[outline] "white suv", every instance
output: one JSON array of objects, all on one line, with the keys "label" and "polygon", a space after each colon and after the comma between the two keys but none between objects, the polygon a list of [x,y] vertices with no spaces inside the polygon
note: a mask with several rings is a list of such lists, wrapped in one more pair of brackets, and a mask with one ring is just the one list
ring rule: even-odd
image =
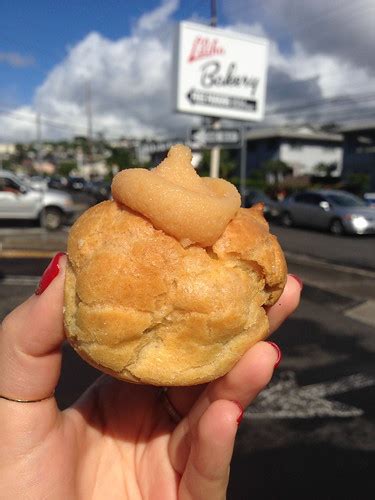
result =
[{"label": "white suv", "polygon": [[39,220],[41,226],[49,230],[54,230],[59,228],[63,222],[69,222],[73,217],[75,213],[73,200],[70,194],[47,188],[41,190],[35,189],[25,183],[13,173],[5,170],[0,170],[0,219],[14,219]]}]

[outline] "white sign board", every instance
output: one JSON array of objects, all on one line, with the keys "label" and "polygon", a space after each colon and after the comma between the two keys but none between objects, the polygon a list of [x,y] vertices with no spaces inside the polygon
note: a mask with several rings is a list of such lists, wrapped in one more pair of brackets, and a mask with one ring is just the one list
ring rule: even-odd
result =
[{"label": "white sign board", "polygon": [[177,111],[206,116],[211,116],[241,120],[258,121],[264,117],[266,82],[268,43],[265,39],[253,37],[188,22],[179,23],[176,48],[174,73],[176,78],[174,89],[176,106]]}]

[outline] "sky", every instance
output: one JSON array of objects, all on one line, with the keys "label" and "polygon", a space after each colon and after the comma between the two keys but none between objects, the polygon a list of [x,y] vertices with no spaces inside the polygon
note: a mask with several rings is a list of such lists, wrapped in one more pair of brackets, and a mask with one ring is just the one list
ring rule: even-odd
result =
[{"label": "sky", "polygon": [[[94,134],[102,133],[107,137],[131,136],[136,137],[183,137],[190,127],[199,123],[198,119],[172,112],[171,99],[171,66],[174,29],[179,20],[189,20],[209,24],[210,0],[83,0],[79,1],[18,0],[2,3],[0,21],[0,142],[28,141],[36,138],[36,114],[40,113],[43,139],[54,139],[83,135],[87,132],[85,96],[90,81]],[[330,122],[344,123],[375,119],[375,29],[375,2],[371,0],[316,0],[307,2],[299,0],[217,0],[218,26],[234,31],[266,37],[270,44],[266,116],[261,126],[288,123],[305,123],[320,124]]]}]

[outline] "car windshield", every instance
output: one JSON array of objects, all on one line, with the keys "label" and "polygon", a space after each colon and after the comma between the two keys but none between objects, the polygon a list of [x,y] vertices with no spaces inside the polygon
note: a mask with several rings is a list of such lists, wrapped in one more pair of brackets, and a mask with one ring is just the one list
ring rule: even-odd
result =
[{"label": "car windshield", "polygon": [[326,196],[329,202],[342,207],[364,207],[368,205],[360,198],[354,195],[345,193],[338,193],[336,194],[331,194]]}]

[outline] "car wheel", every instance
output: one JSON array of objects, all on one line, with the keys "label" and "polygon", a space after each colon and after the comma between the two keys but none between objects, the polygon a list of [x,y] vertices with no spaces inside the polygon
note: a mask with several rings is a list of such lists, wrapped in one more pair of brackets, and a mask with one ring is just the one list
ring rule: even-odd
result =
[{"label": "car wheel", "polygon": [[63,218],[63,214],[60,210],[56,208],[51,207],[49,208],[45,208],[42,212],[40,216],[40,223],[41,227],[50,230],[57,230],[62,224]]},{"label": "car wheel", "polygon": [[332,234],[338,236],[342,235],[346,232],[345,231],[344,227],[340,219],[333,219],[330,224],[330,225],[329,229]]},{"label": "car wheel", "polygon": [[292,227],[294,224],[294,222],[289,212],[283,212],[283,213],[281,216],[281,222],[283,226],[288,227]]}]

